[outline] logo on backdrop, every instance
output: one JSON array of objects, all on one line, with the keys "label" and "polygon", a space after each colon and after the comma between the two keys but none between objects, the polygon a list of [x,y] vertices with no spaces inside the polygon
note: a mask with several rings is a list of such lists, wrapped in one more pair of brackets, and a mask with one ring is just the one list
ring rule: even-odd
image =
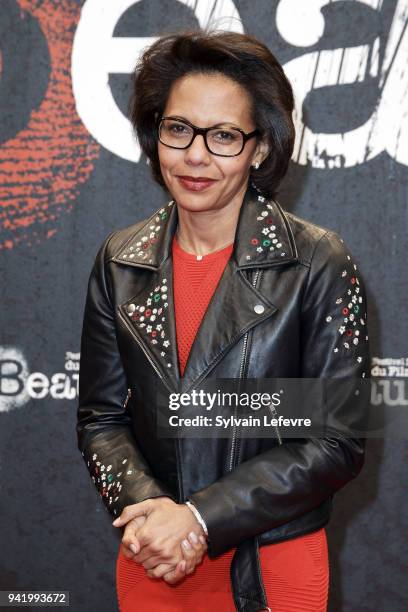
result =
[{"label": "logo on backdrop", "polygon": [[25,356],[21,350],[12,346],[0,346],[0,412],[7,412],[17,408],[21,408],[34,398],[40,400],[47,398],[69,400],[75,400],[78,396],[79,372],[79,360],[80,354],[67,351],[65,355],[64,371],[49,373],[38,371],[30,371],[29,365]]},{"label": "logo on backdrop", "polygon": [[[64,370],[52,373],[37,371],[30,371],[29,363],[22,351],[14,346],[0,346],[0,412],[7,412],[24,406],[31,400],[50,398],[76,401],[78,397],[80,352],[65,351]],[[380,406],[395,408],[408,407],[408,387],[406,383],[408,379],[408,357],[396,358],[388,358],[372,357],[371,375],[372,381],[371,405],[373,410]]]},{"label": "logo on backdrop", "polygon": [[[155,41],[156,37],[133,37],[115,36],[114,32],[118,25],[130,18],[130,11],[140,0],[122,0],[114,2],[110,0],[86,0],[83,7],[73,43],[72,60],[72,79],[78,114],[89,131],[102,146],[119,156],[130,161],[138,162],[140,158],[140,150],[131,131],[130,123],[120,109],[114,97],[109,80],[111,74],[131,74],[143,50]],[[223,28],[232,31],[243,32],[240,16],[232,0],[221,2],[202,0],[179,0],[181,4],[191,9],[192,15],[196,17],[199,27],[205,27],[209,21],[220,22]]]},{"label": "logo on backdrop", "polygon": [[[326,24],[323,9],[343,0],[315,0],[308,2],[301,0],[280,0],[276,12],[276,24],[279,34],[296,49],[313,48],[310,52],[303,52],[283,66],[293,85],[296,99],[297,136],[293,160],[302,165],[309,163],[318,168],[351,167],[368,161],[385,151],[398,162],[408,166],[408,118],[405,109],[405,93],[408,86],[408,71],[406,65],[408,46],[408,0],[401,0],[397,2],[390,30],[383,50],[378,36],[369,44],[331,49],[315,49],[325,31]],[[109,0],[86,0],[74,39],[72,69],[73,83],[78,112],[87,128],[101,145],[123,158],[133,161],[139,161],[140,151],[131,133],[129,122],[118,107],[113,96],[108,77],[113,73],[131,73],[138,57],[144,48],[154,42],[155,38],[113,37],[114,29],[126,11],[136,4],[135,0],[123,0],[113,3]],[[314,90],[337,87],[340,105],[343,86],[354,85],[362,91],[374,83],[378,93],[371,115],[365,122],[353,129],[339,133],[316,133],[309,127],[303,114],[303,106],[308,95]],[[182,0],[184,4],[192,9],[200,26],[206,25],[209,18],[216,23],[220,20],[224,29],[241,31],[240,16],[232,0],[217,2]],[[359,0],[352,4],[363,5],[376,12],[380,20],[382,0]],[[98,100],[98,112],[95,112],[95,100]]]},{"label": "logo on backdrop", "polygon": [[[15,6],[9,3],[8,8],[11,24],[0,25],[2,47],[30,52],[22,41],[35,40],[35,51],[43,50],[40,58],[28,64],[49,73],[44,93],[40,89],[41,75],[26,79],[33,91],[29,96],[35,105],[27,114],[27,122],[9,135],[10,126],[5,127],[7,137],[1,148],[0,220],[4,237],[0,243],[0,249],[10,249],[23,241],[28,244],[41,242],[55,233],[58,218],[72,209],[79,195],[81,186],[88,181],[102,147],[119,157],[137,163],[140,159],[140,149],[132,133],[118,83],[129,82],[129,77],[143,49],[154,41],[155,37],[127,35],[138,27],[134,11],[138,9],[139,0],[87,0],[83,3],[48,0],[18,0]],[[293,85],[296,98],[295,120],[297,125],[297,135],[293,159],[295,163],[326,169],[354,166],[368,162],[384,152],[400,164],[408,165],[408,121],[404,97],[408,84],[408,71],[405,66],[408,49],[408,0],[396,0],[393,18],[382,36],[373,36],[370,43],[327,48],[325,33],[336,20],[335,4],[346,0],[280,0],[274,15],[271,8],[271,27],[274,19],[279,34],[293,52],[293,57],[283,65]],[[174,0],[175,6],[188,10],[198,26],[204,27],[211,23],[220,28],[242,32],[245,28],[233,0]],[[316,91],[322,101],[334,91],[336,95],[336,107],[326,131],[319,132],[308,119],[307,100]],[[4,52],[0,57],[0,72],[3,96],[15,96],[15,76],[21,59]],[[338,128],[338,116],[351,86],[354,97],[367,113],[358,125],[349,125],[354,120],[347,115],[348,125]],[[349,14],[362,7],[375,17],[381,32],[383,0],[356,0],[349,3]],[[23,109],[22,122],[26,110],[19,101],[16,113]],[[371,106],[367,101],[373,89],[375,95]],[[16,45],[16,36],[20,37],[22,44]],[[348,22],[346,17],[341,24],[343,29]]]},{"label": "logo on backdrop", "polygon": [[[408,165],[408,116],[406,110],[406,93],[408,85],[408,73],[406,62],[408,51],[408,0],[398,0],[384,49],[380,44],[380,37],[375,38],[372,44],[326,50],[313,50],[297,57],[284,65],[285,71],[293,86],[296,100],[297,137],[293,160],[304,165],[310,161],[315,168],[349,167],[364,163],[385,151],[400,164]],[[338,87],[339,105],[341,105],[341,87],[357,83],[363,94],[365,85],[376,84],[378,95],[371,115],[364,123],[350,130],[334,134],[317,133],[305,124],[302,109],[306,97],[311,91],[325,87]],[[323,36],[326,24],[322,9],[327,6],[343,0],[314,0],[308,3],[301,0],[281,0],[278,5],[276,19],[279,32],[288,43],[300,47],[314,47]],[[379,18],[383,0],[358,0],[354,5],[365,5],[378,13]],[[299,17],[293,20],[295,14]]]},{"label": "logo on backdrop", "polygon": [[372,375],[371,397],[370,402],[373,431],[377,430],[381,434],[394,440],[398,438],[407,438],[408,428],[408,357],[393,358],[389,357],[372,357],[371,377]]}]

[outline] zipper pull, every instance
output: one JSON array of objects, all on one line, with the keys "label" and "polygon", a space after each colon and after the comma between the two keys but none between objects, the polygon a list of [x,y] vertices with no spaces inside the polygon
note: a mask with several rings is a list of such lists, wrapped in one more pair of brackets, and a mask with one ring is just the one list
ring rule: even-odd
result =
[{"label": "zipper pull", "polygon": [[131,397],[131,388],[128,388],[127,393],[127,395],[123,405],[124,408],[126,408],[128,402],[130,397]]}]

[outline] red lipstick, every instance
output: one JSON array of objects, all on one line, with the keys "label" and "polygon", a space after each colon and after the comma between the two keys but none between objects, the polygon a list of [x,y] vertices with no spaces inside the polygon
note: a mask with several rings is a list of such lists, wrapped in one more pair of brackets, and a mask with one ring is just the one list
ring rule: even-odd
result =
[{"label": "red lipstick", "polygon": [[217,181],[215,179],[211,179],[207,177],[196,177],[188,176],[182,175],[184,176],[177,176],[180,183],[184,188],[188,190],[197,192],[202,191],[210,186]]}]

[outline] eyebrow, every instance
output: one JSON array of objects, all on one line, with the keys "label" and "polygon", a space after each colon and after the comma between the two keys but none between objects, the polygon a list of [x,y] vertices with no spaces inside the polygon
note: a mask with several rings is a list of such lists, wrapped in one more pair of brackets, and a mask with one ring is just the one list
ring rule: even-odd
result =
[{"label": "eyebrow", "polygon": [[[240,129],[238,125],[232,122],[226,121],[222,122],[215,124],[208,127],[215,128],[220,127],[228,125]],[[174,115],[170,114],[169,116],[182,121],[187,121],[191,123],[192,123],[190,120],[182,116],[178,115]]]}]

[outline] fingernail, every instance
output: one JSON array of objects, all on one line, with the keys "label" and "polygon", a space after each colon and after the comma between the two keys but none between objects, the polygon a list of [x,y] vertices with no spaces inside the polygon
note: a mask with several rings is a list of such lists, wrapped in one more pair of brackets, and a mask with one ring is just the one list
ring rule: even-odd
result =
[{"label": "fingernail", "polygon": [[194,532],[190,532],[189,536],[193,542],[194,544],[198,543],[198,539],[196,534]]},{"label": "fingernail", "polygon": [[181,571],[185,571],[186,565],[186,561],[184,560],[180,563],[180,567]]},{"label": "fingernail", "polygon": [[135,544],[130,544],[130,548],[133,553],[136,554],[138,553],[138,550]]},{"label": "fingernail", "polygon": [[115,519],[112,523],[112,525],[116,526],[114,525],[118,524],[119,520],[119,517]]},{"label": "fingernail", "polygon": [[184,540],[183,539],[182,544],[187,550],[190,550],[191,548],[191,546],[189,542],[187,541],[189,540]]},{"label": "fingernail", "polygon": [[204,537],[205,536],[200,535],[199,538],[201,543],[204,544],[206,543],[206,541]]}]

